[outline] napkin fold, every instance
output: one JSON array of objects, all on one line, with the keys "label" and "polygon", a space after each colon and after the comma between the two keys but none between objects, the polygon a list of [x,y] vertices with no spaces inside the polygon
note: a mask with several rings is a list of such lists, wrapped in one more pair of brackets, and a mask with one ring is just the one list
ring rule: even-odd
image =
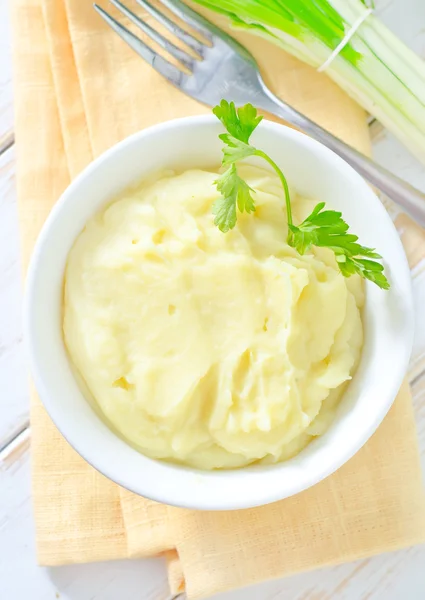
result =
[{"label": "napkin fold", "polygon": [[[39,564],[49,565],[166,554],[171,591],[186,589],[187,597],[193,600],[233,588],[310,569],[351,560],[425,541],[425,506],[414,420],[408,386],[404,384],[389,414],[370,441],[350,461],[330,477],[299,495],[265,507],[233,512],[196,512],[158,504],[125,491],[99,474],[72,449],[55,428],[33,390],[31,400],[33,496]],[[14,52],[18,201],[23,263],[26,268],[35,239],[48,213],[66,186],[96,156],[132,132],[166,119],[205,112],[206,108],[180,93],[160,77],[120,40],[94,12],[91,2],[84,0],[15,0],[11,5],[14,39]],[[328,79],[264,41],[240,33],[234,34],[255,54],[268,84],[278,95],[363,152],[371,151],[364,112]],[[134,2],[128,0],[128,7],[141,11]],[[125,22],[110,4],[108,9]]]}]

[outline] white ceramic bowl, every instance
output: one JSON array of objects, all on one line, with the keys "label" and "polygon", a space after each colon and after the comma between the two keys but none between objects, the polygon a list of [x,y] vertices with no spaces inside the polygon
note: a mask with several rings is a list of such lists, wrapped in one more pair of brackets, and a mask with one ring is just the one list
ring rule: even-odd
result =
[{"label": "white ceramic bowl", "polygon": [[340,210],[363,244],[374,247],[385,257],[385,266],[391,285],[390,291],[384,292],[368,282],[364,315],[365,341],[360,365],[342,400],[334,423],[324,435],[313,442],[294,459],[272,466],[257,466],[228,471],[204,472],[150,459],[139,453],[114,434],[95,413],[81,392],[70,367],[62,336],[62,294],[64,270],[69,250],[88,219],[119,192],[145,175],[164,168],[181,169],[219,165],[222,143],[217,138],[223,127],[212,115],[171,121],[139,132],[110,149],[95,161],[69,186],[55,206],[46,222],[36,245],[29,270],[25,303],[25,333],[29,349],[32,372],[38,392],[45,407],[64,437],[86,460],[107,477],[138,494],[164,503],[191,508],[214,510],[247,508],[283,499],[308,488],[334,472],[357,452],[377,428],[394,400],[407,368],[413,336],[411,281],[408,266],[399,238],[389,217],[378,199],[361,177],[337,155],[309,137],[281,125],[263,121],[252,138],[253,143],[270,154],[283,170],[295,190]]}]

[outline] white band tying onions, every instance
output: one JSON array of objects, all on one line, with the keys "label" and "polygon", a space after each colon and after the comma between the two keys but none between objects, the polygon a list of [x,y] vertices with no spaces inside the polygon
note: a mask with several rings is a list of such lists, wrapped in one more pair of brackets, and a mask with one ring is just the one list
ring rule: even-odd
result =
[{"label": "white band tying onions", "polygon": [[373,9],[369,8],[355,21],[350,29],[341,41],[329,56],[326,60],[316,71],[320,72],[324,71],[338,55],[347,44],[357,31],[360,27],[373,12]]}]

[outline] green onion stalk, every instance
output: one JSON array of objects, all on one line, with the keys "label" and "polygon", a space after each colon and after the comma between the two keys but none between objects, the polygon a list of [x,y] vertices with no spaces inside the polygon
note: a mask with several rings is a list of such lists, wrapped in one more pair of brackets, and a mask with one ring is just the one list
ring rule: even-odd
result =
[{"label": "green onion stalk", "polygon": [[[425,163],[425,63],[387,28],[380,21],[374,14],[369,14],[348,42],[326,68],[326,74],[398,138],[421,162]],[[267,39],[282,47],[286,51],[317,69],[323,65],[332,52],[342,41],[353,26],[364,14],[367,9],[364,0],[194,0],[199,4],[225,15],[230,19],[234,27],[242,28]]]}]

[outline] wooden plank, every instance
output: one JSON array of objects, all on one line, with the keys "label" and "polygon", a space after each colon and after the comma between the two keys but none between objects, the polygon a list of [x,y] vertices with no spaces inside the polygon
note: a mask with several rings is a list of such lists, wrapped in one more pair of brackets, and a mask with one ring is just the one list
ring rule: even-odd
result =
[{"label": "wooden plank", "polygon": [[0,430],[0,449],[4,446],[28,424],[28,409],[29,405],[28,382],[28,371],[23,348],[21,317],[22,292],[18,237],[16,198],[14,176],[14,147],[0,155],[0,385],[1,407]]},{"label": "wooden plank", "polygon": [[10,138],[13,134],[13,106],[11,52],[11,46],[9,20],[8,4],[8,0],[0,0],[0,142],[5,138]]},{"label": "wooden plank", "polygon": [[57,598],[73,600],[133,600],[137,598],[145,600],[165,600],[168,594],[164,560],[156,559],[65,566],[52,569],[38,568],[35,562],[35,550],[30,489],[30,470],[29,451],[30,436],[28,428],[0,455],[1,500],[0,507],[0,598],[11,600],[53,600]]}]

